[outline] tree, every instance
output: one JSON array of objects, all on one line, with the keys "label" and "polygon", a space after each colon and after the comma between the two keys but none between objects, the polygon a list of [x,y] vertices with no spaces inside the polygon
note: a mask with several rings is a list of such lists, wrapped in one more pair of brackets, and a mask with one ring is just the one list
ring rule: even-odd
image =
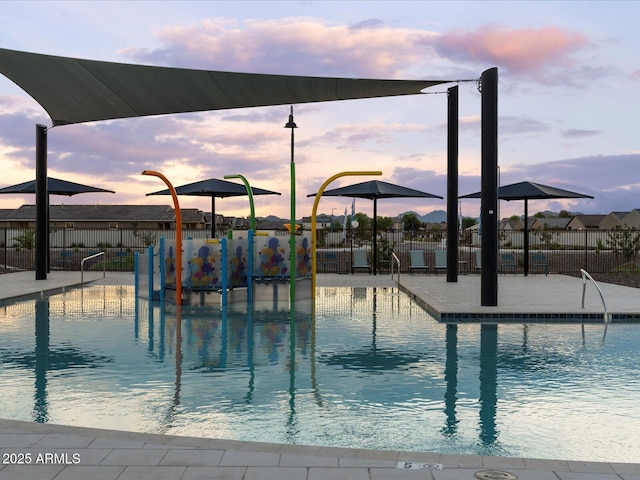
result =
[{"label": "tree", "polygon": [[13,247],[17,250],[33,250],[35,247],[35,230],[25,230],[22,234],[18,235],[14,238],[14,243]]},{"label": "tree", "polygon": [[423,224],[415,213],[408,213],[403,215],[402,220],[405,231],[416,231],[423,227]]},{"label": "tree", "polygon": [[379,217],[381,216],[377,217],[377,229],[378,231],[391,230],[393,229],[393,219],[390,217]]},{"label": "tree", "polygon": [[462,217],[462,226],[463,230],[475,225],[478,223],[476,219],[471,217]]},{"label": "tree", "polygon": [[608,244],[612,249],[615,254],[621,254],[626,261],[631,260],[640,250],[640,235],[636,233],[636,229],[627,225],[619,225],[611,232],[609,232]]}]

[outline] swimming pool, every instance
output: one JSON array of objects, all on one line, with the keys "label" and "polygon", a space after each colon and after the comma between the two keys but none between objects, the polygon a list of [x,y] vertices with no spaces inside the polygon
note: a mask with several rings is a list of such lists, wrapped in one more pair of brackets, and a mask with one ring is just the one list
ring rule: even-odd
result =
[{"label": "swimming pool", "polygon": [[638,325],[627,324],[597,325],[446,325],[438,323],[405,295],[392,288],[318,288],[315,316],[304,306],[296,311],[294,334],[287,312],[276,303],[261,302],[252,313],[237,304],[223,314],[218,307],[177,308],[135,299],[132,287],[96,286],[0,307],[0,411],[5,418],[149,432],[300,444],[579,460],[636,461],[640,456],[640,366]]}]

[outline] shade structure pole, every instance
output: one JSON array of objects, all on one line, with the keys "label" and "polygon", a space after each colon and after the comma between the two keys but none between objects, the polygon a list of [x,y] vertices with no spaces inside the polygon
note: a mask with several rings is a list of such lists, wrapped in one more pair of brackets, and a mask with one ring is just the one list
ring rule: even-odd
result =
[{"label": "shade structure pole", "polygon": [[36,124],[36,196],[35,200],[36,206],[36,228],[35,237],[36,257],[35,276],[36,280],[46,280],[47,276],[48,262],[48,194],[47,169],[47,126]]},{"label": "shade structure pole", "polygon": [[529,264],[529,242],[528,219],[528,199],[524,199],[524,246],[524,276],[528,276]]},{"label": "shade structure pole", "polygon": [[216,232],[215,223],[216,219],[215,208],[215,196],[211,195],[211,206],[212,218],[211,235],[212,239],[217,237],[216,236]]},{"label": "shade structure pole", "polygon": [[373,274],[377,276],[377,198],[374,197],[373,202]]},{"label": "shade structure pole", "polygon": [[296,256],[295,247],[296,222],[295,218],[296,212],[295,173],[294,150],[294,131],[297,126],[294,121],[293,110],[293,106],[291,106],[289,120],[285,127],[291,129],[291,147],[290,170],[291,185],[290,212],[290,257],[289,261],[290,297],[290,312],[292,312],[290,322],[294,325],[293,314],[295,303],[295,260]]},{"label": "shade structure pole", "polygon": [[448,89],[448,143],[447,147],[448,153],[447,184],[447,282],[457,282],[458,278],[458,247],[459,249],[457,207],[458,199],[458,85]]},{"label": "shade structure pole", "polygon": [[481,80],[481,197],[481,222],[482,226],[481,255],[481,306],[498,306],[498,221],[497,217],[498,187],[498,143],[497,139],[498,131],[498,68],[491,68],[482,73]]}]

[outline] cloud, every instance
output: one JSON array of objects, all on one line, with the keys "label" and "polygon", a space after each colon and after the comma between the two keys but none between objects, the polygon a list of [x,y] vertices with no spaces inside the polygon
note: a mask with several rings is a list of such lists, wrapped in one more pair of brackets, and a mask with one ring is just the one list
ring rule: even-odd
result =
[{"label": "cloud", "polygon": [[597,130],[592,130],[572,129],[568,129],[561,134],[565,137],[574,138],[581,138],[590,137],[602,134],[604,132]]},{"label": "cloud", "polygon": [[371,19],[352,25],[325,25],[322,21],[305,18],[291,18],[255,21],[250,20],[244,21],[217,18],[186,26],[167,26],[157,29],[155,33],[163,46],[155,49],[132,47],[121,49],[120,53],[132,61],[185,67],[268,73],[333,76],[347,76],[381,78],[396,78],[402,75],[409,66],[425,63],[429,57],[434,58],[433,50],[429,45],[433,33],[415,29],[400,29],[387,27],[379,20]]},{"label": "cloud", "polygon": [[466,32],[452,31],[438,37],[434,45],[439,54],[455,61],[495,65],[510,74],[520,75],[537,74],[549,67],[565,67],[576,65],[572,55],[582,50],[589,45],[585,35],[551,26],[525,29],[511,29],[499,26],[486,26],[475,31]]}]

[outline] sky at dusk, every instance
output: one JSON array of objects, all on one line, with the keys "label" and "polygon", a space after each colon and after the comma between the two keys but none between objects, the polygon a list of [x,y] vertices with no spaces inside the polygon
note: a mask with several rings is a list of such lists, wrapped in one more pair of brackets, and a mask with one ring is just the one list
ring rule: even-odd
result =
[{"label": "sky at dusk", "polygon": [[[0,48],[105,61],[210,70],[333,77],[423,80],[472,80],[459,83],[459,194],[480,191],[481,145],[480,113],[481,99],[476,80],[489,68],[498,67],[500,184],[504,185],[527,180],[593,195],[594,200],[531,201],[529,212],[564,209],[586,213],[606,213],[640,208],[640,147],[637,116],[640,103],[640,2],[632,1],[510,1],[389,1],[67,2],[3,2],[0,20]],[[256,216],[290,216],[290,130],[286,129],[290,105],[97,122],[52,128],[48,135],[48,175],[113,190],[117,194],[89,194],[72,197],[52,197],[52,203],[172,204],[170,197],[144,195],[165,187],[159,179],[140,175],[144,169],[159,170],[175,185],[240,173],[254,186],[279,191],[282,196],[256,196]],[[333,183],[331,188],[376,178],[446,197],[439,199],[379,200],[378,215],[391,216],[410,210],[423,214],[446,207],[447,161],[447,89],[455,83],[428,88],[423,95],[294,105],[297,218],[310,214],[313,200],[309,198],[329,176],[347,170],[382,170],[381,177],[349,177]],[[49,116],[30,96],[0,74],[0,188],[35,178],[35,124],[52,125]],[[249,216],[247,197],[217,200],[217,214]],[[351,202],[348,198],[322,198],[319,213],[342,215]],[[1,195],[0,208],[15,208],[35,201],[34,196]],[[180,196],[180,207],[210,211],[209,199]],[[523,213],[522,202],[500,202],[501,217]],[[463,200],[461,206],[463,216],[479,216],[480,200]],[[372,201],[356,198],[356,211],[372,215]]]}]

